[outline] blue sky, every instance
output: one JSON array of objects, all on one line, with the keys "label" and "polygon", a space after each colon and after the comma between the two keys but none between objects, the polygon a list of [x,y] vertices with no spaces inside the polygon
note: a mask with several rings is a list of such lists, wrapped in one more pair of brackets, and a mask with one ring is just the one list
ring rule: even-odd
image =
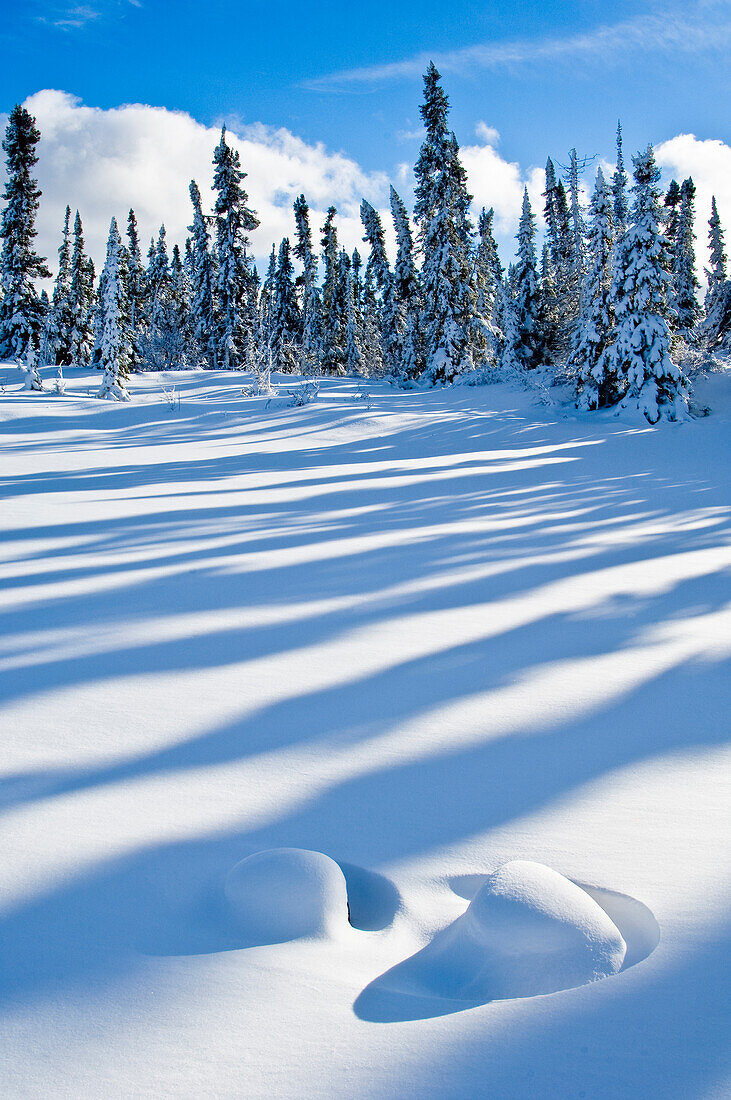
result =
[{"label": "blue sky", "polygon": [[[357,236],[357,191],[383,204],[385,176],[395,180],[407,199],[410,183],[402,166],[413,164],[419,145],[421,73],[429,56],[439,64],[453,106],[452,123],[463,148],[486,140],[498,153],[473,153],[471,185],[481,203],[503,205],[502,245],[512,248],[513,218],[524,182],[539,203],[541,184],[536,172],[549,154],[564,164],[572,144],[583,154],[612,158],[616,118],[622,117],[627,155],[650,142],[668,144],[663,165],[668,173],[700,176],[699,201],[729,185],[731,0],[612,0],[526,0],[514,4],[468,0],[378,0],[356,4],[323,0],[315,4],[174,0],[7,0],[0,31],[0,112],[44,89],[58,89],[114,121],[117,162],[125,158],[114,108],[134,102],[186,113],[204,128],[226,122],[240,135],[255,123],[269,128],[253,151],[252,189],[259,194],[259,207],[278,204],[274,182],[265,196],[261,173],[271,172],[272,128],[283,127],[311,148],[321,142],[329,155],[341,151],[351,160],[350,183],[332,197],[347,218],[354,211],[350,236]],[[83,178],[58,184],[62,167],[74,159],[88,166],[108,139],[99,119],[67,110],[63,102],[32,101],[44,134],[41,180],[47,199],[42,235],[58,224],[64,203],[83,206],[93,219],[91,242],[105,235],[110,211],[96,199],[115,179],[97,173],[85,196]],[[150,180],[158,182],[157,204],[147,203],[151,230],[162,215],[183,233],[187,213],[165,215],[170,196],[160,183],[165,166],[150,164]],[[260,234],[260,253],[266,253],[280,221],[271,216]],[[73,145],[78,129],[93,124],[83,149]],[[342,177],[338,163],[321,156],[326,175]],[[187,160],[183,159],[180,200],[187,202]],[[677,145],[680,134],[694,134],[694,145]],[[290,207],[291,190],[300,183],[292,180],[281,201]],[[59,135],[59,109],[64,117],[65,146]],[[159,133],[146,146],[165,144]],[[119,189],[119,206],[128,200]]]},{"label": "blue sky", "polygon": [[410,155],[418,143],[403,136],[417,129],[421,63],[368,79],[332,80],[337,72],[409,62],[420,54],[440,56],[486,45],[488,56],[459,56],[444,66],[458,139],[470,140],[479,118],[500,131],[502,155],[527,163],[543,162],[548,152],[560,158],[573,143],[585,153],[609,152],[616,119],[621,116],[629,145],[635,147],[689,130],[701,138],[729,138],[729,36],[731,3],[656,3],[538,0],[510,4],[468,0],[375,0],[369,3],[250,3],[143,0],[30,1],[10,4],[3,17],[3,64],[0,68],[1,110],[43,87],[69,90],[91,106],[108,107],[131,101],[185,110],[205,124],[225,118],[284,125],[307,140],[347,151],[368,169],[384,168]]}]

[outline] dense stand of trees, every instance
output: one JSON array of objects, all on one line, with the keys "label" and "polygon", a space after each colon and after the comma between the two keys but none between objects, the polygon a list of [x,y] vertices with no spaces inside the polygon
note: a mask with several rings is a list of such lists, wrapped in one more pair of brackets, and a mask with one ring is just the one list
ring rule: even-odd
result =
[{"label": "dense stand of trees", "polygon": [[425,134],[417,162],[413,222],[399,194],[391,187],[390,204],[397,249],[393,265],[387,254],[381,214],[365,199],[360,207],[367,258],[340,246],[335,207],[328,209],[316,252],[308,204],[303,194],[294,202],[293,237],[273,246],[265,278],[261,281],[250,250],[250,235],[260,225],[244,188],[245,173],[224,129],[214,155],[213,209],[207,214],[196,182],[190,182],[191,222],[183,250],[168,247],[164,225],[143,261],[134,211],[129,212],[124,238],[112,218],[104,267],[98,279],[85,249],[81,218],[66,208],[53,295],[37,294],[36,281],[51,274],[33,246],[40,192],[33,174],[40,135],[31,116],[19,105],[11,112],[4,143],[8,174],[0,235],[0,356],[24,361],[29,388],[41,388],[38,361],[63,366],[96,363],[102,372],[101,396],[125,400],[127,379],[135,370],[192,367],[324,374],[387,377],[405,386],[540,377],[574,386],[577,404],[587,410],[636,401],[650,421],[687,416],[691,394],[684,364],[709,351],[731,348],[731,292],[720,220],[714,198],[709,223],[708,287],[702,304],[696,272],[693,180],[673,181],[663,196],[651,145],[633,157],[633,181],[626,173],[619,127],[615,171],[608,181],[599,168],[588,208],[583,205],[579,178],[584,167],[573,149],[562,177],[549,157],[545,173],[545,242],[538,257],[535,214],[525,190],[514,262],[503,271],[493,233],[493,210],[482,210],[474,227],[466,176],[456,138],[449,126],[449,102],[433,63],[425,73],[422,112]]}]

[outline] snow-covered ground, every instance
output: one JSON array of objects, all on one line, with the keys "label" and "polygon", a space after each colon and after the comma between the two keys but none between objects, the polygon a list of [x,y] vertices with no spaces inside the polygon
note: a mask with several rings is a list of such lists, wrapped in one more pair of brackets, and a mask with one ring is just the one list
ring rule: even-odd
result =
[{"label": "snow-covered ground", "polygon": [[[318,402],[298,409],[241,396],[242,376],[211,372],[134,378],[129,406],[92,400],[98,374],[71,371],[66,396],[23,393],[20,372],[0,367],[2,582],[1,603],[0,1092],[7,1098],[270,1097],[702,1098],[727,1096],[728,822],[729,490],[731,379],[714,375],[700,390],[714,414],[695,423],[654,428],[606,414],[580,416],[532,404],[529,396],[501,386],[405,393],[372,383],[366,401],[353,381],[325,381]],[[508,996],[515,983],[477,980],[492,941],[525,972],[525,943],[544,945],[534,920],[553,920],[562,905],[560,944],[574,973],[573,926],[606,938],[609,976],[544,996]],[[490,873],[512,860],[543,864],[586,888],[586,896],[540,868],[507,901],[534,907],[522,925],[492,892]],[[424,986],[395,982],[414,956]],[[308,849],[331,860],[288,852],[240,864],[255,852]],[[475,895],[481,930],[461,919]],[[175,385],[181,402],[165,400],[160,383]]]}]

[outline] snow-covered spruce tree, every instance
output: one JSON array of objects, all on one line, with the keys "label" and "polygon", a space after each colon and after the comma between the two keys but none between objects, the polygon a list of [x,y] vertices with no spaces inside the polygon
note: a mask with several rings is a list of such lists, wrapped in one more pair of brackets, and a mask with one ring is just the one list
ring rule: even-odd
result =
[{"label": "snow-covered spruce tree", "polygon": [[[679,218],[679,209],[681,202],[681,188],[677,181],[673,178],[663,199],[663,212],[662,229],[667,240],[670,254],[674,258]],[[673,261],[669,264],[672,268]]]},{"label": "snow-covered spruce tree", "polygon": [[285,237],[280,244],[274,275],[271,305],[271,343],[273,352],[274,370],[292,373],[297,370],[298,349],[301,338],[301,317],[295,289],[294,272],[291,256],[289,239]]},{"label": "snow-covered spruce tree", "polygon": [[259,300],[259,318],[258,339],[271,350],[273,330],[273,301],[277,259],[276,248],[272,243],[267,270],[261,288]]},{"label": "snow-covered spruce tree", "polygon": [[474,279],[476,294],[476,305],[475,322],[482,328],[482,342],[487,350],[487,362],[494,366],[498,358],[502,341],[502,335],[496,323],[497,312],[496,306],[499,298],[502,281],[502,270],[492,229],[494,214],[493,207],[486,211],[483,207],[478,220],[478,240],[474,255]]},{"label": "snow-covered spruce tree", "polygon": [[521,331],[518,323],[517,302],[512,292],[509,279],[506,277],[501,285],[500,292],[500,310],[502,337],[499,367],[501,380],[524,385],[526,376],[523,359],[523,344]]},{"label": "snow-covered spruce tree", "polygon": [[239,153],[227,144],[225,125],[222,130],[220,142],[214,153],[214,176],[216,231],[217,289],[218,322],[217,331],[217,363],[223,369],[244,369],[254,334],[257,291],[253,266],[247,253],[249,243],[248,234],[259,226],[259,220],[248,206],[248,195],[241,185],[246,175],[241,169]]},{"label": "snow-covered spruce tree", "polygon": [[541,307],[535,243],[535,221],[526,187],[524,191],[522,211],[517,237],[518,243],[518,255],[514,271],[512,294],[503,300],[503,307],[513,315],[510,321],[516,331],[509,336],[506,329],[501,367],[505,373],[512,374],[516,365],[523,371],[534,369],[543,361],[544,353],[541,339],[540,313]]},{"label": "snow-covered spruce tree", "polygon": [[363,320],[360,308],[359,293],[359,279],[358,270],[354,270],[351,262],[351,272],[347,284],[347,299],[346,308],[347,314],[345,360],[346,369],[349,375],[357,375],[365,373],[365,360],[363,343],[364,339]]},{"label": "snow-covered spruce tree", "polygon": [[685,341],[692,341],[694,337],[694,329],[700,319],[702,312],[698,297],[699,284],[695,272],[695,239],[694,228],[695,212],[694,208],[695,188],[692,178],[687,178],[680,188],[681,195],[673,253],[673,305],[677,315],[675,322],[677,332]]},{"label": "snow-covered spruce tree", "polygon": [[558,291],[555,271],[550,248],[547,242],[544,242],[541,255],[539,309],[539,332],[541,341],[548,357],[557,347],[559,340],[559,331],[561,327],[561,321],[558,305]]},{"label": "snow-covered spruce tree", "polygon": [[590,206],[587,265],[582,298],[582,310],[577,328],[572,358],[578,377],[578,406],[588,410],[616,403],[620,396],[616,375],[607,352],[614,327],[614,317],[611,294],[614,236],[612,192],[599,167]]},{"label": "snow-covered spruce tree", "polygon": [[380,328],[380,308],[377,296],[372,269],[366,268],[363,284],[361,309],[363,328],[363,373],[369,377],[381,377],[384,373]]},{"label": "snow-covered spruce tree", "polygon": [[660,231],[660,192],[657,186],[660,176],[651,145],[633,158],[634,172],[632,223],[617,245],[615,252],[611,299],[616,318],[614,341],[608,352],[610,370],[615,373],[626,404],[636,404],[651,424],[663,417],[674,421],[688,415],[689,386],[683,373],[670,357],[670,319],[672,311],[668,298],[672,282],[667,269],[668,250],[666,240]]},{"label": "snow-covered spruce tree", "polygon": [[415,191],[415,218],[422,261],[421,273],[425,354],[424,378],[431,383],[448,382],[474,367],[471,322],[475,312],[475,292],[471,272],[471,252],[472,230],[468,214],[471,197],[467,190],[465,171],[460,161],[457,140],[447,127],[449,101],[440,84],[440,75],[431,61],[424,76],[424,100],[420,110],[426,132],[415,169],[417,184]]},{"label": "snow-covered spruce tree", "polygon": [[61,244],[58,251],[59,261],[57,276],[54,285],[50,309],[44,329],[45,334],[43,360],[50,354],[53,358],[53,362],[59,365],[71,363],[70,344],[70,337],[73,320],[70,299],[70,268],[71,254],[70,231],[70,206],[66,206]]},{"label": "snow-covered spruce tree", "polygon": [[360,214],[364,230],[363,240],[370,245],[370,254],[367,264],[367,271],[371,272],[380,296],[380,322],[383,369],[389,374],[397,373],[401,358],[401,343],[405,325],[403,316],[395,289],[393,276],[386,253],[384,233],[380,215],[364,198],[361,203]]},{"label": "snow-covered spruce tree", "polygon": [[556,177],[554,164],[549,156],[545,170],[546,188],[544,192],[545,204],[546,237],[551,261],[551,284],[543,301],[543,325],[547,340],[547,351],[554,359],[563,360],[568,354],[574,317],[578,299],[574,266],[573,236],[568,202],[563,182]]},{"label": "snow-covered spruce tree", "polygon": [[195,181],[191,181],[189,190],[193,209],[193,224],[188,228],[191,235],[191,259],[190,263],[191,297],[191,321],[198,354],[210,370],[217,367],[216,315],[214,293],[215,279],[214,262],[210,247],[210,238],[202,209],[200,192]]},{"label": "snow-covered spruce tree", "polygon": [[129,374],[129,356],[128,307],[124,282],[121,269],[122,244],[115,217],[111,219],[106,258],[100,282],[100,292],[101,296],[97,318],[98,327],[97,344],[100,350],[100,365],[103,372],[102,384],[98,394],[99,398],[129,401],[129,394],[124,384]]},{"label": "snow-covered spruce tree", "polygon": [[70,362],[76,365],[87,365],[90,361],[94,345],[93,317],[94,293],[94,283],[93,265],[85,254],[82,223],[78,210],[75,217],[73,241],[70,265],[69,298],[72,323],[69,338]]},{"label": "snow-covered spruce tree", "polygon": [[572,282],[576,289],[575,311],[577,316],[581,309],[581,294],[583,286],[585,267],[585,228],[580,199],[580,187],[578,158],[576,148],[571,148],[568,177],[570,204],[571,245],[571,268]]},{"label": "snow-covered spruce tree", "polygon": [[128,295],[131,342],[131,356],[130,361],[132,370],[139,370],[142,363],[142,351],[141,336],[146,324],[145,309],[146,290],[145,281],[145,272],[142,262],[137,223],[134,210],[130,209],[128,214],[127,229],[127,291]]},{"label": "snow-covered spruce tree", "polygon": [[31,337],[36,345],[43,325],[43,309],[34,284],[34,279],[51,277],[46,262],[34,249],[35,223],[41,192],[32,173],[37,161],[36,148],[41,136],[34,119],[25,108],[17,104],[11,111],[2,146],[6,154],[7,178],[3,196],[6,201],[0,224],[0,236],[3,242],[0,256],[0,358],[19,358],[24,352]]},{"label": "snow-covered spruce tree", "polygon": [[334,222],[336,208],[331,206],[327,212],[321,239],[323,266],[322,305],[320,339],[320,355],[321,369],[327,374],[340,375],[345,374],[345,353],[347,320],[346,315],[346,305],[347,287],[343,282],[337,231]]},{"label": "snow-covered spruce tree", "polygon": [[166,299],[169,292],[170,274],[170,264],[167,249],[165,225],[161,225],[159,231],[157,242],[151,247],[146,275],[146,280],[148,291],[149,325],[152,330],[159,324],[165,309]]},{"label": "snow-covered spruce tree", "polygon": [[616,136],[616,167],[612,179],[613,215],[615,236],[617,240],[623,235],[627,228],[629,212],[627,193],[627,185],[628,179],[624,166],[621,122],[618,121]]},{"label": "snow-covered spruce tree", "polygon": [[704,269],[708,282],[704,305],[705,313],[703,324],[703,334],[712,346],[717,342],[721,329],[729,289],[727,281],[727,261],[723,231],[719,215],[715,196],[712,196],[711,216],[708,222],[709,229],[708,244],[710,256],[710,266]]},{"label": "snow-covered spruce tree", "polygon": [[397,374],[403,381],[410,383],[422,373],[424,368],[424,353],[421,326],[421,287],[415,263],[412,231],[406,207],[392,185],[390,191],[390,202],[397,243],[397,251],[393,274],[393,285],[395,297],[401,313],[403,333],[400,343],[400,361],[397,367]]},{"label": "snow-covered spruce tree", "polygon": [[295,256],[302,264],[302,275],[298,281],[301,287],[301,320],[302,334],[300,352],[301,370],[306,374],[315,373],[319,370],[320,356],[320,301],[317,286],[317,259],[313,250],[308,205],[302,193],[294,202],[294,210],[297,240],[293,251]]}]

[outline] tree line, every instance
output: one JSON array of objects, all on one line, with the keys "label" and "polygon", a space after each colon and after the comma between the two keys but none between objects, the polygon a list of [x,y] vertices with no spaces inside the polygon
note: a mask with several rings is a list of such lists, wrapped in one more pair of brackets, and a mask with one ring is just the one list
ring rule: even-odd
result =
[{"label": "tree line", "polygon": [[481,211],[475,227],[470,214],[472,201],[455,133],[449,128],[449,101],[435,65],[427,66],[421,110],[425,134],[416,165],[413,220],[393,186],[389,204],[397,241],[394,263],[389,262],[381,214],[364,199],[360,210],[367,256],[340,246],[334,206],[328,209],[316,249],[307,199],[301,194],[294,203],[294,235],[273,248],[263,280],[251,254],[250,235],[260,224],[249,204],[239,154],[228,142],[225,127],[214,153],[213,210],[206,214],[197,183],[190,183],[191,223],[184,247],[168,247],[164,225],[143,260],[135,214],[130,210],[123,236],[115,218],[111,220],[105,263],[98,280],[85,248],[81,217],[67,206],[52,296],[37,291],[36,281],[51,277],[45,261],[34,249],[35,221],[41,194],[34,175],[40,134],[31,115],[18,104],[10,115],[4,142],[8,174],[0,235],[0,357],[22,360],[29,389],[42,387],[38,363],[63,366],[96,364],[104,374],[99,396],[127,399],[127,381],[134,371],[191,367],[386,378],[406,386],[543,378],[570,386],[580,407],[589,410],[636,401],[650,422],[687,417],[692,409],[688,366],[701,355],[731,347],[731,295],[721,223],[714,198],[709,223],[708,287],[701,305],[695,255],[695,189],[692,179],[672,182],[664,195],[651,145],[633,157],[632,184],[624,165],[621,126],[617,131],[616,169],[608,181],[599,168],[587,210],[582,203],[579,155],[572,149],[563,177],[549,157],[545,172],[545,238],[539,260],[535,216],[525,189],[514,263],[503,269],[493,232],[493,209]]}]

